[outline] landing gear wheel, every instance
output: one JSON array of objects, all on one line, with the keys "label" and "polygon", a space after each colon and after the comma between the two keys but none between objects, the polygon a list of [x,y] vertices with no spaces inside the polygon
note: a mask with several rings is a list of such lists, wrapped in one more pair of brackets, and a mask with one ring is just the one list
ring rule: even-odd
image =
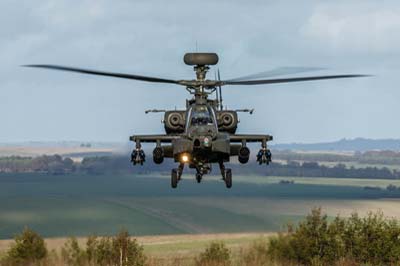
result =
[{"label": "landing gear wheel", "polygon": [[178,173],[177,169],[172,169],[171,174],[171,187],[173,188],[177,188],[178,178]]},{"label": "landing gear wheel", "polygon": [[197,183],[200,183],[202,179],[202,175],[199,173],[196,174],[196,179]]},{"label": "landing gear wheel", "polygon": [[231,188],[232,186],[232,173],[231,169],[225,169],[224,178],[225,183],[227,188]]}]

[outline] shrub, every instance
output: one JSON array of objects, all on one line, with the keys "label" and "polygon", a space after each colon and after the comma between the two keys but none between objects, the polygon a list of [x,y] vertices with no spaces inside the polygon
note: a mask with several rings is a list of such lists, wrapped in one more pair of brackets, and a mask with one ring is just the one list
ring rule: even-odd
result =
[{"label": "shrub", "polygon": [[74,238],[69,239],[65,244],[62,250],[62,256],[65,263],[71,266],[84,266],[88,265],[105,266],[143,266],[146,262],[146,256],[145,258],[143,247],[137,243],[136,239],[131,239],[127,231],[122,231],[114,237],[108,237],[98,238],[94,236],[88,237],[86,244],[86,249],[81,249],[78,244],[77,240]]},{"label": "shrub", "polygon": [[103,266],[112,265],[113,260],[113,256],[111,239],[107,237],[104,237],[97,241],[96,245],[94,251],[95,249],[94,255],[91,261],[95,262],[95,265]]},{"label": "shrub", "polygon": [[353,258],[363,263],[369,263],[375,265],[389,265],[400,261],[400,224],[395,219],[385,219],[382,212],[374,213],[369,212],[366,217],[360,218],[357,214],[353,214],[348,220],[344,235],[344,239],[347,249],[348,256]]},{"label": "shrub", "polygon": [[68,239],[64,245],[64,246],[61,251],[61,254],[64,261],[67,265],[72,266],[84,266],[87,262],[86,258],[86,254],[85,250],[81,249],[76,238],[72,237],[73,238]]},{"label": "shrub", "polygon": [[115,262],[119,262],[118,266],[142,266],[145,264],[146,258],[144,254],[144,250],[142,246],[137,243],[136,239],[131,239],[127,231],[121,231],[117,236],[113,238],[112,242],[113,260]]},{"label": "shrub", "polygon": [[212,242],[206,249],[203,253],[202,252],[196,260],[196,265],[201,266],[226,266],[231,264],[230,256],[230,252],[223,242]]},{"label": "shrub", "polygon": [[244,251],[242,251],[240,265],[253,266],[271,265],[271,262],[270,257],[268,253],[268,242],[264,239],[260,239],[255,241],[254,241],[250,247]]},{"label": "shrub", "polygon": [[37,264],[46,258],[48,252],[43,239],[40,235],[28,228],[25,228],[22,233],[14,238],[15,242],[7,253],[5,258],[7,265],[30,265]]},{"label": "shrub", "polygon": [[296,228],[288,230],[287,234],[282,234],[269,240],[268,252],[274,260],[298,263],[302,265],[333,265],[340,262],[340,265],[364,264],[377,265],[393,265],[400,260],[400,225],[396,220],[392,219],[386,220],[381,212],[375,213],[369,213],[365,218],[360,218],[357,214],[353,214],[350,218],[344,218],[336,217],[332,222],[328,222],[327,216],[322,214],[320,209],[313,209],[303,222],[300,222]]},{"label": "shrub", "polygon": [[97,237],[95,236],[89,236],[86,243],[86,258],[87,260],[90,265],[95,265],[96,261],[96,250],[98,243]]}]

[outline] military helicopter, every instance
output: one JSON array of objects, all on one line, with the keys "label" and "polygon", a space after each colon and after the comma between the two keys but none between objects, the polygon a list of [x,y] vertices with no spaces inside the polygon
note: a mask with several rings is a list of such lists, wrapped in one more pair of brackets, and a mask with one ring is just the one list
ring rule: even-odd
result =
[{"label": "military helicopter", "polygon": [[[135,165],[143,165],[146,159],[145,153],[142,147],[142,143],[156,143],[153,152],[153,161],[157,164],[161,164],[165,158],[172,158],[179,166],[171,171],[171,187],[175,189],[181,179],[185,164],[196,170],[196,179],[199,184],[204,175],[210,173],[212,164],[218,164],[224,182],[227,188],[232,188],[232,170],[225,167],[224,163],[229,162],[231,156],[238,156],[239,163],[246,164],[250,158],[250,150],[246,144],[255,142],[260,143],[261,147],[255,158],[260,165],[270,163],[272,158],[271,152],[267,147],[267,142],[273,139],[272,135],[236,134],[239,121],[237,112],[246,112],[253,113],[253,109],[229,110],[223,108],[221,87],[228,85],[253,85],[283,83],[331,79],[363,77],[367,75],[356,74],[315,76],[270,79],[265,79],[265,77],[315,70],[311,68],[293,69],[282,69],[285,71],[271,71],[229,80],[221,80],[219,74],[214,80],[206,79],[206,75],[210,68],[218,63],[219,59],[216,53],[186,53],[183,60],[186,65],[193,66],[196,74],[196,79],[190,80],[176,80],[130,74],[117,73],[54,65],[24,65],[28,67],[41,68],[128,79],[157,83],[166,83],[184,86],[193,97],[186,100],[186,110],[146,110],[145,113],[156,112],[164,112],[164,122],[165,134],[157,135],[134,135],[129,138],[136,144],[131,155],[131,162]],[[212,99],[208,98],[215,93],[216,97]]]}]

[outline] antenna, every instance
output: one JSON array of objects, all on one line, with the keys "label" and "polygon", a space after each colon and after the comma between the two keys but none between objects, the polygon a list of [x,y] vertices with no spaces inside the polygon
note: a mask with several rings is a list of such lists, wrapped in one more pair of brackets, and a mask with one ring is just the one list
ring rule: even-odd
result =
[{"label": "antenna", "polygon": [[[219,94],[219,98],[220,110],[223,110],[223,106],[222,101],[223,103],[222,96],[222,89],[221,85],[218,86]],[[222,80],[221,79],[220,76],[220,72],[218,68],[217,72],[218,74],[218,81]]]},{"label": "antenna", "polygon": [[[216,94],[217,104],[217,109],[220,109],[219,94],[219,90],[217,89],[215,90]],[[217,73],[218,72],[214,71],[215,80],[217,80]]]}]

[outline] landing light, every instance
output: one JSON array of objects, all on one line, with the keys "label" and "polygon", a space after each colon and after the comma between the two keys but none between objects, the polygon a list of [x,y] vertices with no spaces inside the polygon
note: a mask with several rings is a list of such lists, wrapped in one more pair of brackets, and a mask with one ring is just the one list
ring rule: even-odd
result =
[{"label": "landing light", "polygon": [[189,161],[189,156],[185,154],[183,156],[182,154],[181,161],[185,163]]}]

